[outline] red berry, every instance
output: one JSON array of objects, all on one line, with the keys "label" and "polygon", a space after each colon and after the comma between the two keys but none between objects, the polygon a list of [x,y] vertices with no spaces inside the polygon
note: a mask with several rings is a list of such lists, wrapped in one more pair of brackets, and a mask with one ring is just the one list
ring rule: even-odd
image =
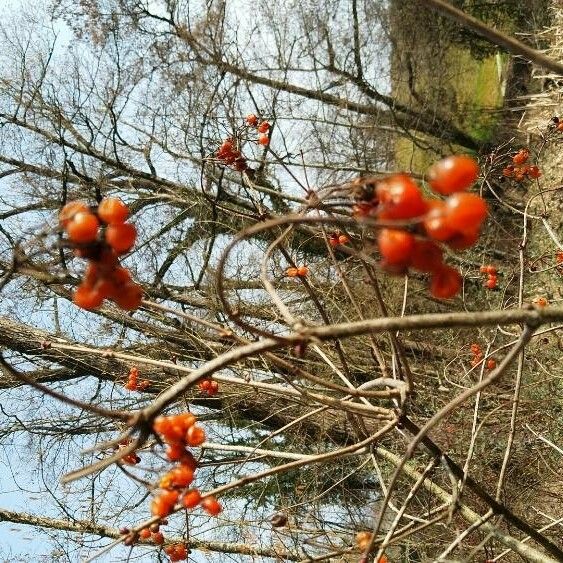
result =
[{"label": "red berry", "polygon": [[490,370],[494,369],[496,366],[496,360],[493,358],[489,358],[486,363],[486,368]]},{"label": "red berry", "polygon": [[447,210],[446,205],[442,200],[431,200],[427,202],[429,209],[423,221],[423,225],[427,235],[431,238],[438,241],[446,241],[452,238],[456,233],[456,229],[451,227],[448,223],[446,217]]},{"label": "red berry", "polygon": [[87,243],[95,241],[97,237],[99,225],[99,222],[96,216],[88,211],[83,212],[78,212],[73,215],[71,219],[67,222],[65,227],[70,240],[76,243]]},{"label": "red berry", "polygon": [[268,146],[270,141],[269,136],[266,134],[260,134],[258,137],[258,142],[259,144],[264,146]]},{"label": "red berry", "polygon": [[428,181],[434,191],[443,195],[448,195],[453,193],[467,190],[476,180],[479,172],[479,167],[476,161],[471,157],[464,155],[454,155],[443,159],[432,165],[428,171]]},{"label": "red berry", "polygon": [[201,505],[204,510],[212,516],[217,516],[222,510],[221,504],[217,500],[214,496],[210,495],[212,496],[208,496],[201,500]]},{"label": "red berry", "polygon": [[451,249],[456,250],[464,250],[471,247],[475,245],[479,238],[479,229],[474,229],[467,231],[458,233],[446,241],[446,243]]},{"label": "red berry", "polygon": [[412,256],[415,245],[415,240],[412,234],[400,229],[389,229],[385,228],[380,230],[378,237],[378,244],[380,253],[386,263],[393,265],[407,263]]},{"label": "red berry", "polygon": [[151,531],[147,528],[143,528],[139,533],[139,537],[142,539],[149,539],[151,536]]},{"label": "red berry", "polygon": [[82,284],[78,286],[73,295],[73,302],[78,306],[84,309],[89,310],[95,309],[101,305],[103,301],[103,296],[93,287]]},{"label": "red berry", "polygon": [[164,543],[164,535],[161,533],[163,532],[157,532],[152,534],[152,539],[155,544],[160,545]]},{"label": "red berry", "polygon": [[246,118],[246,123],[250,126],[255,127],[257,124],[258,123],[258,119],[256,115],[254,114],[248,114]]},{"label": "red berry", "polygon": [[497,278],[495,277],[490,277],[485,281],[484,286],[488,289],[492,289],[490,290],[496,289],[497,285]]},{"label": "red berry", "polygon": [[111,224],[106,228],[105,239],[108,245],[119,254],[127,252],[132,248],[135,242],[137,234],[137,231],[134,225],[127,223],[116,224]]},{"label": "red berry", "polygon": [[458,232],[473,232],[480,227],[487,215],[487,205],[483,199],[476,194],[468,193],[456,193],[449,197],[446,203],[446,221],[448,226]]},{"label": "red berry", "polygon": [[297,268],[297,272],[299,277],[305,277],[308,275],[309,271],[309,270],[307,266],[301,266]]},{"label": "red berry", "polygon": [[432,272],[441,268],[443,263],[443,253],[439,246],[432,242],[433,241],[416,239],[411,258],[410,266],[417,270],[424,272]]},{"label": "red berry", "polygon": [[461,287],[461,277],[459,273],[456,269],[446,265],[444,265],[441,269],[433,273],[431,281],[430,290],[431,294],[436,298],[443,299],[454,297],[459,291]]},{"label": "red berry", "polygon": [[186,435],[186,443],[190,446],[194,447],[199,446],[204,443],[206,438],[205,432],[200,426],[194,425],[187,430]]},{"label": "red berry", "polygon": [[196,507],[200,503],[201,497],[199,490],[195,489],[189,489],[184,495],[182,499],[182,503],[184,507],[189,509]]},{"label": "red berry", "polygon": [[270,127],[270,126],[269,122],[265,121],[262,121],[258,127],[259,134],[260,133],[266,133],[269,131]]},{"label": "red berry", "polygon": [[120,224],[125,222],[129,214],[129,210],[126,204],[120,198],[105,198],[100,203],[98,207],[98,216],[105,224]]},{"label": "red berry", "polygon": [[539,178],[542,174],[538,166],[533,165],[528,168],[528,173],[529,177],[535,179]]},{"label": "red berry", "polygon": [[519,150],[517,154],[513,156],[513,163],[519,165],[525,163],[529,157],[529,150],[525,148],[523,148]]},{"label": "red berry", "polygon": [[134,283],[130,283],[121,287],[117,293],[113,298],[115,302],[121,309],[129,311],[137,309],[141,304],[143,293],[142,287]]},{"label": "red berry", "polygon": [[87,204],[81,201],[71,201],[62,208],[59,213],[59,222],[61,226],[66,228],[68,224],[74,217],[78,213],[91,213]]},{"label": "red berry", "polygon": [[399,174],[390,177],[379,183],[376,188],[376,192],[379,203],[377,213],[380,218],[393,220],[398,219],[407,219],[422,216],[427,210],[427,205],[423,199],[420,189],[416,183],[408,176],[403,174]]}]

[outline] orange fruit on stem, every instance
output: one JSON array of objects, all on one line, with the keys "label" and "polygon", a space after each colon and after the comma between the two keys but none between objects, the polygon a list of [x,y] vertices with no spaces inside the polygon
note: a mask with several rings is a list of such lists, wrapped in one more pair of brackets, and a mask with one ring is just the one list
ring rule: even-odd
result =
[{"label": "orange fruit on stem", "polygon": [[189,509],[196,507],[200,503],[201,497],[199,490],[195,489],[189,489],[184,495],[182,499],[182,503],[184,507]]},{"label": "orange fruit on stem", "polygon": [[59,222],[62,227],[66,227],[66,226],[73,218],[77,213],[91,213],[87,204],[81,201],[72,201],[63,206],[59,213]]},{"label": "orange fruit on stem", "polygon": [[417,270],[424,272],[432,272],[441,268],[443,263],[443,253],[440,247],[432,241],[427,240],[415,239],[415,244],[411,258],[410,266]]},{"label": "orange fruit on stem", "polygon": [[132,248],[135,242],[137,234],[137,231],[134,225],[127,223],[117,223],[115,224],[111,224],[106,228],[105,239],[108,245],[119,254],[127,252]]},{"label": "orange fruit on stem", "polygon": [[392,176],[377,184],[376,193],[379,204],[377,212],[379,218],[392,220],[401,219],[408,219],[420,216],[427,212],[427,205],[423,198],[419,187],[407,174],[399,174]]},{"label": "orange fruit on stem", "polygon": [[185,440],[186,438],[186,443],[190,446],[194,447],[199,446],[204,443],[206,438],[205,432],[201,426],[193,425],[187,430]]},{"label": "orange fruit on stem", "polygon": [[126,204],[120,198],[110,198],[106,198],[101,201],[98,207],[98,216],[105,224],[120,224],[125,222],[129,214],[129,210]]},{"label": "orange fruit on stem", "polygon": [[73,302],[81,308],[88,310],[95,309],[101,305],[103,301],[103,296],[94,288],[81,283],[76,289],[73,295]]},{"label": "orange fruit on stem", "polygon": [[76,243],[89,243],[95,241],[97,237],[99,225],[99,221],[95,215],[88,211],[82,211],[74,214],[70,220],[66,223],[65,228],[70,240]]},{"label": "orange fruit on stem", "polygon": [[383,258],[390,265],[406,263],[411,259],[415,245],[415,241],[414,236],[405,230],[384,228],[379,231],[378,238],[378,245],[380,253]]},{"label": "orange fruit on stem", "polygon": [[212,516],[217,516],[222,510],[222,506],[214,496],[210,495],[201,500],[201,506],[206,512]]},{"label": "orange fruit on stem", "polygon": [[433,164],[428,171],[428,181],[433,190],[439,194],[446,195],[467,190],[475,181],[479,173],[479,167],[476,161],[472,158],[466,155],[454,155],[443,159]]},{"label": "orange fruit on stem", "polygon": [[449,227],[458,232],[472,232],[479,228],[487,215],[488,211],[486,202],[478,195],[470,193],[455,193],[448,198],[445,209],[446,215],[446,222]]},{"label": "orange fruit on stem", "polygon": [[446,299],[454,297],[459,291],[461,287],[461,277],[459,273],[456,269],[446,265],[432,274],[430,289],[431,295],[440,299]]}]

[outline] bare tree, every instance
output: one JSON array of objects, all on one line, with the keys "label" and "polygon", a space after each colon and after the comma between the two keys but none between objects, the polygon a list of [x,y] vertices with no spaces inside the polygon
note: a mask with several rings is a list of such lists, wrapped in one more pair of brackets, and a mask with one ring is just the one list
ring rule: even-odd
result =
[{"label": "bare tree", "polygon": [[[478,145],[436,101],[398,92],[392,76],[396,15],[386,3],[346,1],[255,3],[114,0],[54,1],[52,27],[46,29],[44,14],[30,11],[2,27],[2,77],[0,81],[0,287],[2,291],[0,401],[3,462],[13,470],[3,480],[26,501],[0,508],[0,522],[30,526],[50,540],[40,554],[62,562],[106,557],[160,559],[163,549],[138,533],[160,521],[148,508],[169,465],[153,420],[161,414],[196,413],[207,435],[197,454],[197,486],[205,496],[218,495],[224,511],[216,518],[177,506],[165,528],[165,545],[187,545],[194,560],[334,561],[425,560],[519,557],[533,561],[561,561],[560,516],[555,502],[531,514],[518,497],[561,498],[552,478],[562,465],[556,425],[559,366],[555,341],[563,315],[561,308],[526,305],[538,278],[530,277],[539,244],[548,266],[538,273],[558,279],[560,269],[552,255],[561,245],[545,209],[560,187],[538,184],[528,190],[524,207],[496,180],[513,153],[509,145],[483,156],[479,190],[489,198],[490,218],[476,250],[448,257],[464,272],[463,298],[443,301],[430,297],[424,275],[390,276],[380,265],[374,243],[380,220],[356,218],[351,211],[365,189],[395,171],[393,144],[404,137],[424,149],[447,152],[455,145],[474,150]],[[126,201],[139,234],[136,246],[122,261],[144,289],[143,305],[131,313],[107,303],[93,311],[81,311],[71,301],[86,267],[59,227],[58,210],[77,198],[94,207],[110,195]],[[499,265],[503,292],[485,292],[480,285],[481,254]],[[229,138],[245,159],[241,170],[218,156],[218,147]],[[269,143],[258,145],[256,131],[244,121],[249,113],[269,122]],[[553,127],[539,136],[534,156],[539,161],[555,138]],[[146,383],[142,392],[124,389],[132,367]],[[543,225],[549,237],[530,242],[531,224]],[[468,345],[476,340],[484,351],[472,367]],[[546,465],[530,471],[530,443]],[[198,384],[213,379],[220,393],[210,395]]]}]

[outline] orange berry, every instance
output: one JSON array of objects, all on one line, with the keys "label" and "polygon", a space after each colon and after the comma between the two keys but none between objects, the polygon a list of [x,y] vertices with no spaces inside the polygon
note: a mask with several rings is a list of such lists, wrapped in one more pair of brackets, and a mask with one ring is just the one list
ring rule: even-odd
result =
[{"label": "orange berry", "polygon": [[489,358],[486,363],[486,365],[487,369],[491,370],[495,368],[496,366],[496,360],[493,358]]},{"label": "orange berry", "polygon": [[259,144],[264,146],[268,146],[270,142],[269,136],[267,134],[263,134],[263,133],[258,136],[258,142]]},{"label": "orange berry", "polygon": [[441,268],[443,263],[443,253],[440,247],[432,241],[426,240],[415,239],[415,243],[411,258],[410,266],[417,270],[424,272],[432,272]]},{"label": "orange berry", "polygon": [[186,466],[194,472],[196,471],[197,467],[197,462],[195,458],[191,452],[186,451],[179,461],[180,461],[181,465],[185,465]]},{"label": "orange berry", "polygon": [[422,196],[419,186],[407,174],[397,174],[389,177],[377,184],[376,190],[377,198],[379,205],[377,212],[379,218],[392,220],[399,219],[408,219],[424,215],[427,210],[427,205]]},{"label": "orange berry", "polygon": [[195,447],[199,446],[204,443],[206,438],[205,431],[200,426],[194,425],[187,430],[186,435],[186,441],[189,446]]},{"label": "orange berry", "polygon": [[456,234],[445,242],[451,249],[456,250],[464,250],[471,247],[475,245],[479,238],[480,233],[478,228],[462,232]]},{"label": "orange berry", "polygon": [[123,224],[129,215],[129,209],[125,203],[119,198],[105,198],[100,203],[98,207],[98,216],[105,224]]},{"label": "orange berry", "polygon": [[364,551],[368,546],[371,540],[372,534],[369,532],[365,531],[361,531],[356,534],[356,543],[358,547],[361,551]]},{"label": "orange berry", "polygon": [[97,237],[99,225],[99,222],[96,216],[88,211],[75,213],[73,216],[67,223],[65,227],[70,240],[76,243],[89,243],[95,241]]},{"label": "orange berry", "polygon": [[452,155],[437,162],[430,167],[428,171],[428,181],[433,190],[439,194],[446,195],[467,190],[475,181],[479,173],[479,167],[476,161],[471,157],[464,155]]},{"label": "orange berry", "polygon": [[440,269],[433,273],[431,280],[430,291],[435,298],[444,299],[454,297],[459,291],[461,287],[461,277],[459,273],[456,269],[446,265],[445,265]]},{"label": "orange berry", "polygon": [[410,259],[413,253],[415,246],[415,240],[412,234],[402,229],[393,229],[385,228],[380,230],[378,237],[378,245],[380,253],[385,262],[392,265],[407,263]]},{"label": "orange berry", "polygon": [[446,219],[447,225],[455,231],[464,233],[473,231],[479,228],[481,224],[487,216],[488,211],[486,202],[479,196],[475,194],[463,192],[464,193],[456,193],[450,196],[446,202]]},{"label": "orange berry", "polygon": [[423,225],[427,235],[431,238],[438,241],[446,241],[452,238],[456,233],[456,229],[448,224],[446,217],[446,204],[440,200],[431,200],[427,202],[429,209],[423,220]]},{"label": "orange berry", "polygon": [[269,131],[270,127],[270,125],[268,121],[264,121],[259,124],[258,129],[259,133],[266,133]]},{"label": "orange berry", "polygon": [[529,150],[526,148],[521,148],[516,155],[514,155],[512,159],[514,163],[515,164],[519,165],[524,163],[528,160],[529,156]]},{"label": "orange berry", "polygon": [[305,277],[308,275],[309,271],[309,270],[307,266],[301,266],[297,268],[297,272],[299,277]]},{"label": "orange berry", "polygon": [[484,284],[484,287],[492,290],[497,288],[497,278],[496,276],[492,276],[487,279]]},{"label": "orange berry", "polygon": [[149,529],[147,528],[143,528],[139,533],[139,537],[142,539],[148,539],[151,537],[151,533]]},{"label": "orange berry", "polygon": [[120,266],[117,266],[112,272],[112,277],[114,282],[118,285],[124,285],[131,281],[131,275],[128,269]]},{"label": "orange berry", "polygon": [[299,275],[298,272],[298,268],[291,267],[286,270],[286,275],[289,277],[296,277]]},{"label": "orange berry", "polygon": [[137,234],[137,231],[134,225],[127,223],[118,223],[116,224],[111,224],[106,228],[105,239],[108,245],[119,254],[127,252],[132,248],[135,242]]},{"label": "orange berry", "polygon": [[217,516],[222,510],[222,506],[213,495],[210,495],[201,500],[201,506],[206,512],[212,516]]},{"label": "orange berry", "polygon": [[160,545],[164,543],[164,535],[161,533],[163,532],[157,532],[152,534],[152,540],[155,544]]},{"label": "orange berry", "polygon": [[121,309],[129,311],[137,309],[141,304],[143,293],[142,287],[134,283],[129,283],[119,288],[120,289],[112,296],[115,302]]},{"label": "orange berry", "polygon": [[199,504],[201,499],[201,495],[198,489],[191,489],[186,492],[182,498],[182,503],[184,507],[190,509],[195,507]]},{"label": "orange berry", "polygon": [[74,217],[78,213],[90,213],[90,210],[87,204],[81,201],[71,201],[62,208],[59,213],[59,222],[61,226],[66,228],[68,224]]},{"label": "orange berry", "polygon": [[90,310],[95,309],[101,305],[103,301],[103,297],[96,289],[83,284],[81,284],[76,289],[73,295],[73,302],[78,306],[86,310]]},{"label": "orange berry", "polygon": [[255,127],[258,123],[258,119],[256,115],[254,114],[250,114],[246,116],[246,123],[250,126]]},{"label": "orange berry", "polygon": [[166,450],[166,454],[167,458],[171,461],[181,461],[187,452],[183,444],[175,442],[169,444]]}]

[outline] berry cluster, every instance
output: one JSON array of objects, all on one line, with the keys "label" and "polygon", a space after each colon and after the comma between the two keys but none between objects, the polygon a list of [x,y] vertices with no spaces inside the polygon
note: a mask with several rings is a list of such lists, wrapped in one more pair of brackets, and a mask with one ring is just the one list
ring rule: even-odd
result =
[{"label": "berry cluster", "polygon": [[129,372],[128,377],[128,382],[124,385],[125,389],[132,391],[137,391],[135,390],[143,391],[147,389],[150,385],[150,381],[145,379],[139,382],[138,379],[139,375],[139,371],[137,367],[132,367]]},{"label": "berry cluster", "polygon": [[217,394],[219,390],[219,386],[217,382],[211,379],[203,379],[198,382],[198,387],[202,393],[206,393],[210,396],[213,396]]},{"label": "berry cluster", "polygon": [[480,267],[480,273],[487,275],[487,278],[483,285],[486,288],[492,290],[496,289],[498,284],[497,268],[492,265],[484,265]]},{"label": "berry cluster", "polygon": [[[481,348],[479,344],[474,343],[470,345],[470,349],[473,355],[472,359],[471,364],[474,367],[481,363],[483,359],[483,353]],[[488,358],[486,364],[487,369],[491,370],[496,367],[496,360],[493,358]]]},{"label": "berry cluster", "polygon": [[528,148],[521,148],[512,158],[513,163],[505,167],[502,172],[503,177],[508,178],[512,178],[518,182],[522,182],[525,178],[536,179],[541,176],[541,172],[538,166],[525,164],[529,158],[530,154]]},{"label": "berry cluster", "polygon": [[157,417],[153,424],[153,429],[167,445],[166,455],[171,462],[180,462],[161,477],[159,484],[159,492],[153,499],[151,505],[151,511],[153,515],[163,518],[172,513],[176,504],[179,500],[182,492],[182,505],[186,508],[193,508],[200,504],[207,513],[214,516],[218,515],[223,508],[214,496],[210,495],[202,499],[200,492],[196,489],[187,489],[194,479],[197,463],[193,455],[187,450],[186,446],[195,447],[200,446],[205,440],[205,431],[196,424],[197,418],[192,413],[183,413],[178,415]]},{"label": "berry cluster", "polygon": [[185,544],[177,543],[166,547],[164,550],[169,557],[172,562],[182,561],[187,559],[188,550]]},{"label": "berry cluster", "polygon": [[269,135],[270,125],[268,121],[259,121],[258,117],[254,114],[249,114],[246,118],[246,124],[251,127],[256,128],[259,134],[258,137],[258,143],[263,146],[268,146],[270,141]]},{"label": "berry cluster", "polygon": [[336,232],[332,232],[329,236],[328,241],[330,246],[335,248],[341,245],[345,245],[350,242],[350,237],[344,233]]},{"label": "berry cluster", "polygon": [[[156,523],[147,528],[142,529],[139,533],[139,537],[144,540],[150,540],[157,545],[163,544],[165,539],[163,534],[160,530],[160,523]],[[163,521],[162,524],[168,523],[167,521]]]},{"label": "berry cluster", "polygon": [[[124,544],[130,546],[135,544],[138,538],[146,541],[151,540],[155,544],[159,545],[163,544],[165,539],[163,533],[159,531],[161,526],[157,523],[143,529],[137,534],[132,533],[129,528],[121,528],[120,533],[125,536],[127,536],[124,540]],[[165,519],[161,524],[166,524],[168,523]]]},{"label": "berry cluster", "polygon": [[136,310],[142,301],[142,287],[132,282],[130,272],[119,264],[119,256],[131,250],[135,242],[137,232],[135,226],[125,222],[129,214],[129,208],[118,198],[104,198],[95,211],[80,201],[73,201],[66,204],[59,213],[59,224],[67,234],[69,240],[75,247],[75,255],[89,260],[82,283],[78,286],[73,296],[74,303],[80,307],[89,310],[99,307],[105,299],[111,299],[123,310]]},{"label": "berry cluster", "polygon": [[222,143],[217,151],[216,155],[219,161],[228,166],[232,166],[236,171],[243,172],[248,169],[247,160],[235,146],[235,140],[232,138],[228,138]]},{"label": "berry cluster", "polygon": [[287,268],[286,272],[286,276],[291,277],[305,277],[308,275],[309,271],[308,267],[304,265],[297,267],[291,267]]},{"label": "berry cluster", "polygon": [[[373,217],[383,220],[408,221],[414,225],[410,228],[402,227],[380,229],[377,239],[383,267],[389,271],[397,273],[405,273],[409,267],[431,274],[430,291],[435,298],[449,298],[457,294],[461,286],[461,277],[458,271],[443,262],[443,254],[440,244],[444,244],[455,250],[461,250],[471,247],[477,242],[481,226],[487,215],[487,205],[479,195],[465,192],[475,181],[479,172],[478,164],[471,157],[461,155],[447,157],[431,166],[427,175],[428,183],[434,192],[449,197],[445,200],[424,198],[420,188],[412,178],[405,174],[397,174],[376,183],[374,189],[363,190],[360,203],[354,207],[354,215],[362,217]],[[361,178],[355,183],[363,183]]]}]

